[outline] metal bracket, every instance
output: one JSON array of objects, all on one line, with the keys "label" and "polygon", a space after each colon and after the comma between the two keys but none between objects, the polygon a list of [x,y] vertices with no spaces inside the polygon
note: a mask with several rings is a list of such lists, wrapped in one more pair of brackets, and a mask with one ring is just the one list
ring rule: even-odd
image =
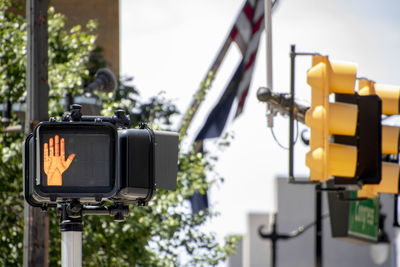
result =
[{"label": "metal bracket", "polygon": [[294,107],[295,103],[294,98],[295,100],[295,60],[296,56],[308,56],[321,55],[318,53],[300,53],[295,51],[295,45],[291,45],[291,51],[290,55],[291,63],[290,92],[289,119],[289,177],[288,179],[290,184],[317,184],[320,182],[314,181],[300,181],[294,177],[294,119],[295,113]]},{"label": "metal bracket", "polygon": [[130,122],[130,118],[126,115],[124,110],[116,110],[114,114],[116,115],[112,116],[90,116],[82,115],[81,112],[81,105],[77,104],[73,104],[71,107],[71,111],[70,112],[66,112],[63,116],[62,121],[66,122],[70,121],[95,122],[108,122],[114,124],[116,127],[121,128],[126,128],[128,127]]}]

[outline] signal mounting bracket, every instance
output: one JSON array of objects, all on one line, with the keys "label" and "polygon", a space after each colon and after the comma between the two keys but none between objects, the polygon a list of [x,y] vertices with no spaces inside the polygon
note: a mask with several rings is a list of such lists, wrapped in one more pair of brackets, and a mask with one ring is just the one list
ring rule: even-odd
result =
[{"label": "signal mounting bracket", "polygon": [[289,168],[289,172],[288,179],[289,183],[294,184],[318,184],[319,182],[312,181],[306,180],[300,180],[295,178],[294,173],[294,126],[295,112],[294,108],[295,102],[295,62],[296,56],[306,56],[321,55],[318,53],[302,53],[296,52],[295,45],[291,45],[291,51],[290,56],[291,64],[290,79],[289,110]]}]

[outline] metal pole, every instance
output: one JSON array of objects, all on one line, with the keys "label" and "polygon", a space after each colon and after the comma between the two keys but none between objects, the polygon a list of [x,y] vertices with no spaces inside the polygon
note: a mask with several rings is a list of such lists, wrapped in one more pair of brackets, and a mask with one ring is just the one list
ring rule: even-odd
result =
[{"label": "metal pole", "polygon": [[[48,71],[47,67],[48,61],[48,56],[47,52],[48,48],[47,16],[48,4],[48,0],[27,0],[26,5],[27,29],[27,69],[26,74],[27,96],[27,105],[25,125],[25,133],[29,134],[38,121],[48,120]],[[49,229],[49,222],[47,214],[43,213],[40,208],[34,208],[25,203],[24,220],[24,266],[48,266],[48,251]]]},{"label": "metal pole", "polygon": [[82,265],[82,232],[78,231],[65,231],[67,232],[62,232],[62,266],[65,267],[81,267]]},{"label": "metal pole", "polygon": [[275,110],[279,111],[280,114],[285,115],[290,115],[290,108],[293,104],[293,115],[294,119],[301,123],[305,124],[305,114],[309,107],[292,101],[290,96],[286,93],[274,93],[269,89],[265,87],[260,87],[257,92],[257,96],[258,100],[262,102],[266,102],[270,105],[272,105]]},{"label": "metal pole", "polygon": [[265,22],[266,42],[266,55],[267,79],[266,83],[268,88],[272,90],[273,89],[272,64],[272,22],[271,15],[272,5],[271,0],[265,0]]},{"label": "metal pole", "polygon": [[83,221],[83,207],[79,201],[74,200],[69,203],[63,203],[58,206],[58,212],[60,216],[60,220],[59,229],[62,235],[62,241],[61,245],[62,251],[62,267],[82,267],[82,243]]},{"label": "metal pole", "polygon": [[[271,256],[272,263],[272,267],[276,267],[277,259],[277,243],[278,239],[277,238],[273,238],[271,239],[272,247],[272,258]],[[273,236],[277,236],[278,235],[277,230],[277,215],[276,213],[273,215],[274,219],[272,226],[272,234]]]},{"label": "metal pole", "polygon": [[293,132],[294,128],[294,112],[295,84],[295,58],[296,56],[295,45],[291,45],[291,51],[290,55],[291,59],[290,86],[290,95],[289,116],[289,169],[289,181],[294,180],[293,159],[294,155],[293,146],[294,140],[293,142],[294,134]]},{"label": "metal pole", "polygon": [[[273,87],[273,74],[272,67],[273,69],[272,62],[273,62],[272,57],[272,15],[271,17],[272,11],[272,0],[265,0],[265,21],[266,43],[266,87],[272,91]],[[274,111],[272,107],[273,106],[267,105],[267,126],[271,128],[273,127],[273,123]]]},{"label": "metal pole", "polygon": [[323,266],[322,253],[323,255],[322,248],[322,217],[322,193],[320,190],[320,185],[316,185],[315,190],[315,214],[316,218],[315,239],[315,266],[317,267],[321,267]]},{"label": "metal pole", "polygon": [[394,262],[395,260],[394,266],[399,267],[400,267],[400,228],[398,217],[398,200],[399,196],[398,195],[394,195],[394,200],[393,219],[393,226],[395,231],[394,248]]}]

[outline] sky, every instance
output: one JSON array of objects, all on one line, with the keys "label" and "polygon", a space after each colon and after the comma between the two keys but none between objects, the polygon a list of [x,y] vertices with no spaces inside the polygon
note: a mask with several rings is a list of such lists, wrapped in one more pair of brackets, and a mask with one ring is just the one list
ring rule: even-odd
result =
[{"label": "sky", "polygon": [[[134,76],[133,83],[145,99],[164,91],[167,98],[172,99],[182,113],[188,108],[189,104],[227,35],[244,1],[239,0],[120,0],[120,74]],[[290,45],[295,44],[298,52],[318,52],[334,60],[354,62],[358,67],[357,76],[370,78],[378,83],[400,85],[399,65],[400,31],[400,2],[393,0],[376,1],[370,0],[280,0],[272,18],[273,74],[273,91],[278,92],[288,92],[290,83]],[[270,212],[274,210],[274,177],[288,176],[288,152],[276,143],[266,123],[266,105],[257,101],[256,92],[259,87],[266,85],[265,33],[261,40],[251,87],[243,114],[224,130],[234,135],[231,145],[223,151],[215,151],[216,141],[208,141],[205,147],[219,156],[215,169],[226,181],[210,191],[212,210],[220,212],[220,216],[207,225],[206,230],[216,232],[221,236],[234,233],[244,234],[246,230],[246,215],[251,212]],[[191,125],[186,146],[190,144],[224,89],[241,58],[236,46],[232,45],[205,100]],[[306,72],[311,66],[311,57],[298,57],[296,64],[296,100],[309,105],[310,101],[310,88],[306,82]],[[310,173],[305,165],[305,157],[308,147],[298,142],[295,153],[295,177],[307,177]],[[288,118],[278,115],[274,121],[274,131],[279,142],[286,147],[288,143]],[[306,128],[299,124],[299,131]]]}]

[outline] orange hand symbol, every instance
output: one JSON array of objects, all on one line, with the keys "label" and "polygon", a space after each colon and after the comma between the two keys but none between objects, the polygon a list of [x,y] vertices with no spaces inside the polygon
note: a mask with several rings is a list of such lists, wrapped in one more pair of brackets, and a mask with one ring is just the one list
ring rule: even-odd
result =
[{"label": "orange hand symbol", "polygon": [[[47,186],[62,186],[62,175],[64,171],[68,169],[76,154],[71,154],[65,162],[65,151],[64,138],[61,138],[61,144],[59,147],[59,136],[55,134],[55,149],[53,143],[53,138],[50,138],[49,142],[50,144],[50,155],[48,152],[48,143],[44,143],[44,154],[43,158],[44,164],[44,171],[47,176]],[[59,151],[61,149],[61,155],[60,155]]]}]

